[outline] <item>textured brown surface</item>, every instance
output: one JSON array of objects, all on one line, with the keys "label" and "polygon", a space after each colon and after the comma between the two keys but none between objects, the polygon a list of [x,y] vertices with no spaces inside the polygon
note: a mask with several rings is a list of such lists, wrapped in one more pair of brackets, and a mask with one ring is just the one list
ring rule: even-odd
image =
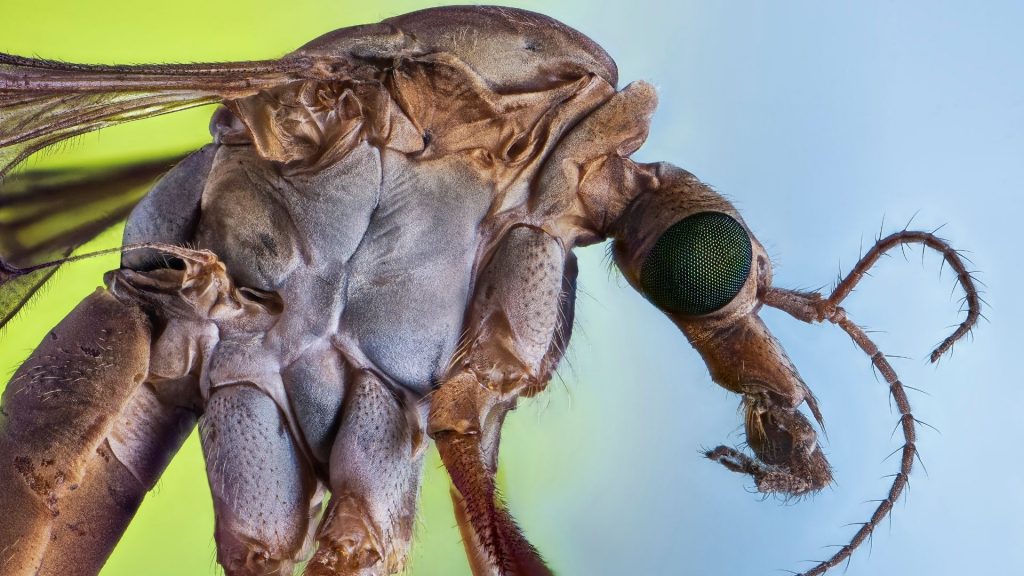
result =
[{"label": "textured brown surface", "polygon": [[4,394],[0,444],[0,509],[5,510],[5,520],[0,523],[0,540],[7,550],[1,561],[4,574],[89,574],[96,573],[169,456],[157,452],[177,450],[175,440],[140,448],[152,454],[147,462],[157,470],[141,470],[148,476],[141,480],[114,455],[107,440],[119,427],[133,424],[121,418],[129,414],[133,396],[139,394],[148,371],[150,324],[139,309],[119,302],[101,289],[82,302],[61,324],[51,331],[13,377]]}]

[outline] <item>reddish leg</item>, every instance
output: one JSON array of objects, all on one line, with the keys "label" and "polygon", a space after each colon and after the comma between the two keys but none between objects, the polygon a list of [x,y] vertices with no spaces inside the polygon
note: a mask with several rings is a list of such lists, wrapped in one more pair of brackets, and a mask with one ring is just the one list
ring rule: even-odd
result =
[{"label": "reddish leg", "polygon": [[467,324],[467,335],[446,379],[432,397],[428,431],[434,438],[453,483],[453,499],[474,574],[541,575],[551,574],[539,555],[522,534],[496,492],[495,477],[501,425],[519,396],[537,393],[545,385],[565,345],[571,325],[572,303],[569,292],[574,285],[574,265],[558,241],[537,229],[524,226],[513,228],[504,238],[480,277]]}]

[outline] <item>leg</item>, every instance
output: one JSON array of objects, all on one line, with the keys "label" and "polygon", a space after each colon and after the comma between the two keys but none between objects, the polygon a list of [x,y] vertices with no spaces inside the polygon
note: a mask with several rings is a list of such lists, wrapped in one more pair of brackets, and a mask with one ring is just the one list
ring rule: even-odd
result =
[{"label": "leg", "polygon": [[475,576],[506,575],[538,576],[551,574],[537,551],[523,535],[498,495],[495,482],[501,427],[507,414],[514,406],[514,399],[501,399],[492,391],[485,389],[477,379],[467,374],[447,380],[434,398],[431,419],[432,431],[444,464],[452,480],[452,499],[470,566]]},{"label": "leg", "polygon": [[539,230],[524,226],[510,230],[481,275],[468,319],[464,353],[454,362],[449,374],[432,398],[429,428],[454,485],[453,498],[474,574],[542,575],[551,574],[534,548],[529,544],[498,497],[494,481],[501,424],[520,396],[542,390],[562,353],[571,328],[572,300],[562,295],[574,287],[573,266],[565,266],[569,258],[558,241]]},{"label": "leg", "polygon": [[[571,336],[575,311],[576,280],[578,269],[575,255],[570,253],[565,263],[556,329],[546,355],[541,363],[539,381],[546,382],[553,373],[563,356]],[[466,500],[456,487],[452,485],[451,494],[455,514],[473,575],[489,575],[497,573],[490,560],[490,554],[473,527]],[[503,409],[492,410],[493,416],[485,422],[479,434],[479,450],[486,476],[477,482],[493,489],[491,479],[497,472],[501,428],[507,411]],[[451,385],[444,394],[464,399],[474,399],[480,392],[480,386],[474,383],[471,388],[458,391]],[[511,524],[504,531],[509,539],[521,538]],[[525,396],[541,389],[524,389],[521,395]],[[529,545],[525,540],[519,545]],[[459,467],[453,463],[453,468]]]},{"label": "leg", "polygon": [[330,486],[332,498],[319,530],[317,551],[307,567],[306,574],[318,576],[380,575],[393,574],[403,569],[412,535],[420,478],[424,438],[414,406],[405,405],[378,376],[368,371],[357,371],[352,374],[351,385],[347,387],[340,428],[330,456]]},{"label": "leg", "polygon": [[308,463],[302,457],[280,410],[271,398],[254,386],[239,384],[217,388],[212,392],[200,424],[200,431],[216,516],[215,534],[218,550],[218,560],[229,576],[291,575],[295,559],[304,548],[316,483]]},{"label": "leg", "polygon": [[193,412],[161,403],[147,384],[151,323],[137,307],[124,304],[102,289],[87,298],[51,332],[15,374],[4,393],[0,434],[0,508],[5,514],[0,526],[0,571],[4,574],[97,574],[129,522],[147,490],[151,488],[195,422]]}]

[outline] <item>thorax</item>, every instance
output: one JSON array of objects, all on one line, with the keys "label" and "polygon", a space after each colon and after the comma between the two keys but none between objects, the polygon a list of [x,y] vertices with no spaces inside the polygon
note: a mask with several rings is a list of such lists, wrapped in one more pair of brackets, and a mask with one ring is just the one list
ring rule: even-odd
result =
[{"label": "thorax", "polygon": [[354,148],[343,160],[316,174],[286,175],[247,146],[224,146],[218,153],[203,193],[195,244],[217,253],[238,285],[277,293],[285,306],[280,319],[267,337],[268,353],[278,356],[283,369],[317,341],[329,340],[354,365],[378,370],[405,387],[425,392],[456,346],[472,282],[472,273],[479,250],[481,224],[492,204],[493,186],[458,161],[457,154],[420,162],[402,154],[363,144]]}]

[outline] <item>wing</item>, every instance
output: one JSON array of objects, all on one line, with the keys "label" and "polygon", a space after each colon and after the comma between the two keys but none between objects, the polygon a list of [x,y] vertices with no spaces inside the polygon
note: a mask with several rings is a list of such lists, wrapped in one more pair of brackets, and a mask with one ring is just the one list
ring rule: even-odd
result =
[{"label": "wing", "polygon": [[[77,248],[111,226],[123,220],[156,179],[185,156],[179,155],[120,166],[94,169],[61,169],[33,171],[17,174],[5,180],[0,188],[0,268],[0,293],[0,328],[11,319],[56,270],[57,266],[44,267],[25,274],[14,274],[15,270],[66,258]],[[11,275],[5,279],[3,271]]]},{"label": "wing", "polygon": [[323,81],[333,79],[344,62],[326,57],[289,56],[280,60],[213,64],[118,66],[79,65],[0,54],[0,177],[33,152],[65,139],[107,126],[225,100],[234,100],[289,83],[306,80]]},{"label": "wing", "polygon": [[280,60],[208,64],[112,66],[72,64],[0,54],[0,328],[12,317],[57,268],[50,266],[25,274],[18,269],[67,258],[73,250],[110,226],[124,219],[152,181],[181,158],[168,158],[109,169],[35,171],[3,179],[18,163],[45,146],[100,128],[206,104],[236,100],[291,83],[310,81],[326,81],[345,76],[347,62],[329,57],[288,56]]}]

